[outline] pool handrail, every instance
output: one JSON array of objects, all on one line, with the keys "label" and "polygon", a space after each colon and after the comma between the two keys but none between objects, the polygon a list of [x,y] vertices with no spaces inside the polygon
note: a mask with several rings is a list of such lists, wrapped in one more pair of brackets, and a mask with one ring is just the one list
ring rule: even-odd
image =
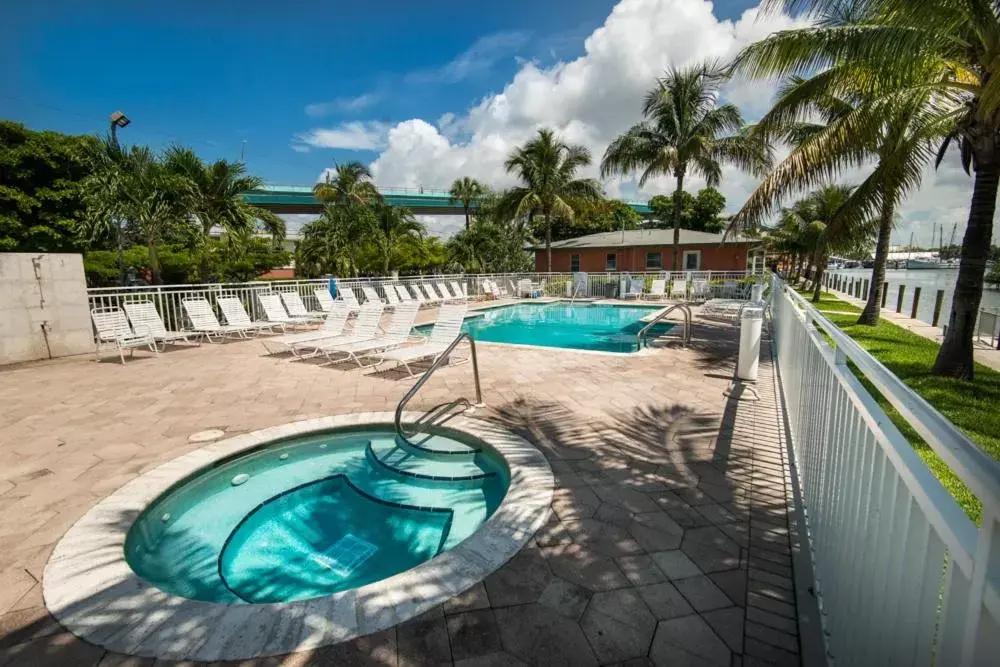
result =
[{"label": "pool handrail", "polygon": [[677,303],[667,308],[659,313],[642,328],[637,334],[637,347],[640,349],[648,331],[649,330],[671,312],[679,309],[682,313],[684,317],[682,340],[684,347],[690,343],[692,314],[689,304],[683,303]]}]

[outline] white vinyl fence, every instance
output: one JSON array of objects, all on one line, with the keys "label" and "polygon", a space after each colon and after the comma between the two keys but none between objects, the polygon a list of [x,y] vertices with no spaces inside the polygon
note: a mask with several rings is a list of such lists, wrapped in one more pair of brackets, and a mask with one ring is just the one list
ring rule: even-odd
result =
[{"label": "white vinyl fence", "polygon": [[[831,658],[836,665],[999,665],[1000,656],[1000,466],[928,404],[776,277],[771,306],[778,364],[791,432],[797,475],[802,492],[819,599]],[[939,482],[854,374],[862,374],[907,420],[983,503],[982,522],[978,528]]]},{"label": "white vinyl fence", "polygon": [[[553,273],[465,274],[417,276],[334,279],[337,290],[352,289],[359,301],[365,301],[360,287],[373,286],[381,299],[385,299],[385,287],[404,284],[412,293],[414,286],[421,284],[457,283],[464,286],[471,298],[484,295],[484,280],[495,281],[508,295],[515,296],[518,282],[526,279],[540,286],[547,296],[573,296],[574,276],[586,275],[585,287],[575,292],[576,298],[601,298],[617,296],[622,280],[628,278],[650,281],[659,278],[707,281],[713,289],[721,294],[725,285],[746,278],[747,271],[706,271],[670,273],[661,271],[644,273],[591,273],[587,274]],[[309,309],[319,311],[320,307],[314,293],[315,288],[328,289],[329,278],[309,280],[256,281],[244,283],[113,287],[88,289],[90,307],[120,307],[126,302],[153,301],[169,330],[185,329],[185,317],[181,300],[191,298],[205,298],[214,305],[219,297],[234,296],[239,297],[253,319],[265,319],[255,294],[297,290]]]}]

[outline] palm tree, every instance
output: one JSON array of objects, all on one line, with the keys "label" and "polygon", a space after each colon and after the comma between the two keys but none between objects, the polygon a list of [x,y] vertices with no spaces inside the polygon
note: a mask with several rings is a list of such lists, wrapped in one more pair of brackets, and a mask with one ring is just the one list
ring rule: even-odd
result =
[{"label": "palm tree", "polygon": [[372,179],[372,174],[369,168],[360,162],[353,161],[342,165],[335,164],[335,177],[331,179],[330,172],[326,174],[324,181],[317,183],[313,189],[314,197],[318,200],[325,203],[334,203],[342,205],[357,205],[370,203],[382,199]]},{"label": "palm tree", "polygon": [[383,261],[383,275],[388,275],[390,270],[390,263],[393,255],[405,238],[416,237],[422,237],[426,230],[425,226],[416,219],[408,208],[391,206],[385,203],[379,203],[374,206],[374,210],[378,229],[378,238],[377,242]]},{"label": "palm tree", "polygon": [[[938,160],[953,142],[959,146],[964,168],[974,173],[973,192],[947,331],[932,372],[970,380],[974,375],[973,337],[983,286],[1000,178],[1000,57],[1000,4],[983,0],[867,0],[861,3],[838,0],[813,1],[813,11],[821,17],[835,15],[848,5],[855,11],[849,23],[835,21],[806,28],[775,33],[743,51],[737,66],[750,76],[771,77],[792,73],[806,74],[823,68],[845,64],[857,66],[866,77],[855,76],[851,87],[864,91],[867,109],[843,127],[837,143],[845,148],[871,145],[885,122],[876,103],[898,101],[922,92],[932,97],[942,140]],[[800,0],[786,0],[784,4],[792,10],[806,3]]]},{"label": "palm tree", "polygon": [[505,168],[508,173],[516,173],[522,183],[508,191],[506,199],[511,205],[505,208],[513,209],[513,217],[531,216],[537,214],[543,216],[545,228],[545,244],[547,256],[547,271],[551,272],[551,229],[553,217],[572,218],[574,214],[573,203],[602,198],[600,185],[593,179],[575,179],[576,170],[591,164],[591,155],[584,146],[570,145],[556,138],[552,130],[542,128],[538,132],[538,136],[515,150],[506,159]]},{"label": "palm tree", "polygon": [[643,121],[633,126],[609,145],[601,163],[601,177],[642,170],[638,185],[643,186],[653,177],[660,175],[673,176],[676,182],[674,194],[672,271],[678,270],[682,195],[685,177],[689,173],[703,175],[709,187],[716,187],[721,179],[723,163],[728,163],[760,176],[772,162],[770,147],[741,131],[744,123],[740,111],[732,104],[717,104],[718,90],[725,78],[721,69],[708,64],[682,69],[671,68],[647,94],[643,106]]},{"label": "palm tree", "polygon": [[465,218],[465,228],[467,231],[470,227],[470,209],[472,204],[479,201],[483,196],[487,194],[487,189],[476,180],[468,177],[462,177],[454,181],[449,192],[450,198],[450,202],[461,202],[463,206]]},{"label": "palm tree", "polygon": [[859,217],[855,211],[845,211],[845,205],[849,203],[855,188],[851,186],[837,185],[828,185],[810,193],[792,208],[806,222],[808,229],[806,244],[812,246],[812,263],[815,268],[812,276],[813,302],[819,302],[821,297],[822,278],[828,262],[830,253],[842,251],[857,246],[859,239],[869,238],[875,229],[872,218]]},{"label": "palm tree", "polygon": [[[244,193],[263,186],[263,179],[248,174],[243,163],[218,160],[207,165],[191,149],[175,146],[168,149],[165,158],[165,166],[170,172],[189,180],[192,197],[192,214],[196,216],[201,226],[203,240],[209,239],[213,228],[218,228],[230,235],[239,237],[251,234],[260,228],[270,234],[275,241],[285,238],[285,222],[272,212],[244,201]],[[202,282],[209,282],[209,258],[207,252],[203,252],[199,261],[199,272]]]}]

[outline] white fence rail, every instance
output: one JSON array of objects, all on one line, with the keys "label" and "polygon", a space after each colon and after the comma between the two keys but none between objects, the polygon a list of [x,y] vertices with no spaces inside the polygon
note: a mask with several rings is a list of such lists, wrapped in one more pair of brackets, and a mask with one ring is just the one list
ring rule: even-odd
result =
[{"label": "white fence rail", "polygon": [[[776,277],[771,299],[775,345],[790,426],[798,479],[802,490],[816,582],[830,656],[836,665],[1000,665],[1000,466],[890,372]],[[983,503],[982,522],[978,528],[948,493],[858,379],[855,373],[862,374],[908,421]]]},{"label": "white fence rail", "polygon": [[[182,299],[199,297],[206,298],[214,305],[220,296],[235,296],[240,298],[253,319],[264,319],[256,294],[285,291],[297,291],[311,311],[320,309],[313,289],[329,287],[329,278],[310,280],[257,281],[244,283],[89,288],[90,307],[121,307],[124,303],[138,301],[153,301],[169,330],[185,329],[185,318]],[[387,286],[404,285],[412,292],[415,286],[421,284],[457,283],[464,286],[470,296],[484,295],[484,280],[494,281],[510,295],[515,295],[518,282],[525,279],[542,286],[547,296],[567,296],[566,285],[573,284],[574,273],[511,273],[506,274],[462,274],[419,276],[334,279],[337,290],[352,289],[359,301],[364,301],[361,287],[373,287],[383,300]],[[576,297],[604,298],[617,296],[621,280],[626,277],[647,281],[659,278],[707,281],[720,294],[725,284],[745,278],[746,271],[696,271],[698,272],[598,273],[587,273],[586,288],[577,293]]]}]

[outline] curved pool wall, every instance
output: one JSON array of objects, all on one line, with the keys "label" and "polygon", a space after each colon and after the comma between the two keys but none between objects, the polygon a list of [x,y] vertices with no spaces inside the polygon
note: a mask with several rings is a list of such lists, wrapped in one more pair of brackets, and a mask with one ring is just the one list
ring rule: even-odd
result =
[{"label": "curved pool wall", "polygon": [[[126,537],[138,517],[154,518],[157,500],[168,498],[191,481],[211,479],[211,472],[307,436],[320,436],[334,429],[383,429],[392,423],[393,413],[361,413],[301,421],[228,438],[190,452],[136,478],[90,509],[57,543],[45,568],[41,587],[47,608],[66,629],[91,643],[119,653],[172,660],[239,660],[289,653],[341,642],[389,628],[423,613],[474,586],[516,554],[549,518],[554,477],[546,459],[534,446],[506,429],[461,415],[447,424],[459,442],[480,444],[488,462],[498,462],[507,476],[506,492],[488,518],[464,540],[413,567],[366,584],[291,602],[232,603],[198,600],[165,591],[137,574],[125,559]],[[314,488],[306,502],[323,502],[328,492],[356,492],[348,477],[338,474],[305,482],[299,490]],[[265,521],[248,518],[229,543],[250,537]],[[449,481],[447,474],[418,478],[420,488],[433,489]],[[439,459],[469,458],[468,453],[432,452]],[[266,519],[259,511],[277,502],[272,499],[244,516]],[[447,540],[443,523],[430,526]],[[387,454],[376,447],[365,457]],[[404,421],[415,421],[419,415],[404,414]],[[358,544],[348,539],[348,552]],[[435,522],[420,518],[423,527]]]},{"label": "curved pool wall", "polygon": [[126,559],[137,574],[166,592],[192,599],[233,604],[285,602],[314,598],[365,585],[411,568],[451,548],[470,536],[500,505],[509,483],[509,470],[494,452],[452,430],[413,438],[416,448],[396,438],[392,426],[377,428],[350,428],[287,439],[228,458],[185,480],[152,503],[133,524],[125,543]]}]

